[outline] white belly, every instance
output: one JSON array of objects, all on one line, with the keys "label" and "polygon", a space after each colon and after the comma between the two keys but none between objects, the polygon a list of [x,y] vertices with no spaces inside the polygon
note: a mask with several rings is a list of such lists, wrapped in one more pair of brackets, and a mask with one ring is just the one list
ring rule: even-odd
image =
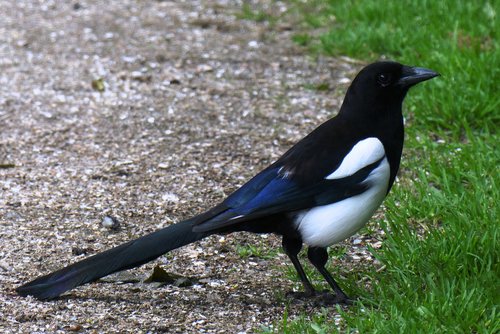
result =
[{"label": "white belly", "polygon": [[295,217],[295,222],[304,242],[309,246],[322,247],[326,247],[348,238],[365,225],[382,202],[386,195],[390,176],[390,168],[386,157],[369,175],[363,183],[366,183],[369,187],[366,191],[360,194],[332,204],[317,207],[299,212]]}]

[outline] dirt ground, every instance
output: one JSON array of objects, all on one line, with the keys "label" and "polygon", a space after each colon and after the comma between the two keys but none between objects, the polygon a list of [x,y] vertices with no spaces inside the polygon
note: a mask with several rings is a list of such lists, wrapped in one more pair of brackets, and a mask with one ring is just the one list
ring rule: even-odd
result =
[{"label": "dirt ground", "polygon": [[[286,308],[290,319],[300,314],[320,311],[308,302],[289,302],[283,295],[300,286],[283,276],[287,258],[281,253],[270,259],[239,256],[237,250],[247,244],[279,249],[280,241],[277,237],[240,234],[213,237],[175,251],[127,274],[72,290],[59,299],[47,303],[17,296],[13,290],[21,283],[95,253],[199,213],[218,202],[338,110],[342,91],[360,66],[344,59],[312,59],[290,41],[294,24],[257,22],[238,19],[242,3],[230,0],[184,1],[0,1],[0,309],[0,331],[7,333],[54,333],[58,332],[130,333],[250,333],[281,320]],[[166,271],[195,278],[195,283],[185,287],[134,282],[149,275],[155,265],[161,265]],[[335,264],[347,267],[373,261],[365,253],[365,241],[346,244],[350,255]],[[117,217],[121,227],[114,231],[101,224],[107,215]],[[286,11],[286,3],[269,1],[272,11]],[[326,82],[330,88],[323,92],[309,88]]]}]

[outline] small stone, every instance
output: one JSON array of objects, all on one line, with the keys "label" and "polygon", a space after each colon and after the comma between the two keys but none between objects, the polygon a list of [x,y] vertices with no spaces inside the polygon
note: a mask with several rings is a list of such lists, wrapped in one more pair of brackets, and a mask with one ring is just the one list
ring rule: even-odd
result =
[{"label": "small stone", "polygon": [[73,331],[74,332],[82,330],[84,328],[81,325],[77,324],[73,325],[71,325],[67,327],[68,332],[69,331]]},{"label": "small stone", "polygon": [[23,216],[19,213],[16,211],[9,211],[5,213],[4,218],[5,220],[14,221],[19,221],[23,219]]},{"label": "small stone", "polygon": [[362,240],[358,238],[353,241],[353,245],[358,245],[362,243]]},{"label": "small stone", "polygon": [[152,76],[149,74],[145,73],[141,71],[133,71],[132,73],[131,71],[130,77],[131,79],[136,81],[145,83],[147,82],[151,82],[152,80]]},{"label": "small stone", "polygon": [[253,40],[254,41],[250,41],[248,44],[249,47],[252,48],[258,48],[259,44],[257,41]]},{"label": "small stone", "polygon": [[162,195],[162,199],[163,201],[176,203],[179,202],[179,198],[176,194],[172,193],[166,193]]},{"label": "small stone", "polygon": [[101,223],[105,228],[112,230],[118,230],[120,227],[120,223],[118,219],[112,216],[106,215],[103,219]]},{"label": "small stone", "polygon": [[91,249],[89,248],[73,247],[72,250],[72,254],[76,256],[83,255],[84,255],[88,254]]},{"label": "small stone", "polygon": [[161,169],[167,169],[169,168],[169,164],[167,163],[160,163],[159,165],[158,163],[158,168]]},{"label": "small stone", "polygon": [[209,72],[213,71],[213,67],[209,66],[211,65],[203,64],[202,64],[197,66],[196,71],[198,73]]},{"label": "small stone", "polygon": [[2,269],[4,271],[10,271],[11,269],[11,268],[6,262],[2,261],[0,261],[0,269]]}]

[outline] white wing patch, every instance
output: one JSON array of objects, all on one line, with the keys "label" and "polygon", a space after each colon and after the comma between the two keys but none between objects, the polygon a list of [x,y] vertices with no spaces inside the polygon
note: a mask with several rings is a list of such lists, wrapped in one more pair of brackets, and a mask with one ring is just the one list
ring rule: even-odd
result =
[{"label": "white wing patch", "polygon": [[383,158],[385,154],[384,146],[380,140],[374,137],[370,137],[361,141],[354,145],[350,152],[346,155],[341,164],[335,171],[326,177],[326,179],[338,179],[353,175],[358,171],[367,166]]},{"label": "white wing patch", "polygon": [[295,214],[294,220],[304,242],[309,246],[326,247],[343,240],[352,235],[363,226],[364,226],[382,202],[386,195],[390,177],[390,167],[387,158],[384,158],[380,164],[369,175],[364,182],[370,185],[366,191],[356,196],[350,197],[341,201],[303,211]]}]

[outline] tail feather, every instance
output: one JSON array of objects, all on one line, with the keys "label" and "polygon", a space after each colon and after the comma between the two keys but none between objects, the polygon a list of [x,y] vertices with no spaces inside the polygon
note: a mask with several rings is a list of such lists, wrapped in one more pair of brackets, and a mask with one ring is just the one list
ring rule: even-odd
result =
[{"label": "tail feather", "polygon": [[92,256],[54,272],[36,279],[17,288],[17,293],[22,296],[31,295],[40,300],[52,299],[73,288],[91,282],[115,272],[136,267],[148,262],[172,250],[204,238],[213,233],[198,233],[192,232],[194,219],[190,219],[152,233]]}]

